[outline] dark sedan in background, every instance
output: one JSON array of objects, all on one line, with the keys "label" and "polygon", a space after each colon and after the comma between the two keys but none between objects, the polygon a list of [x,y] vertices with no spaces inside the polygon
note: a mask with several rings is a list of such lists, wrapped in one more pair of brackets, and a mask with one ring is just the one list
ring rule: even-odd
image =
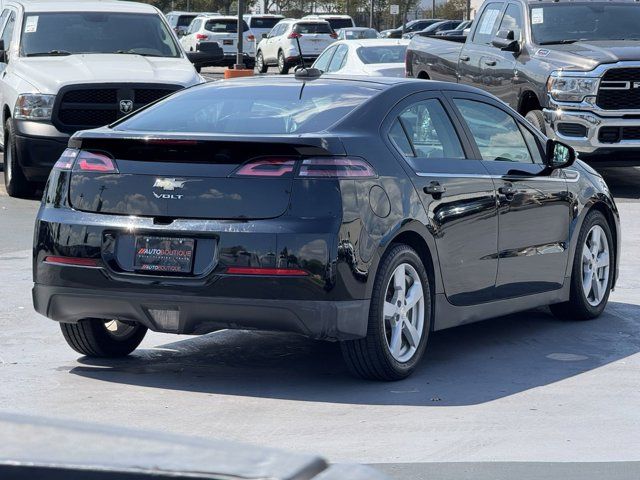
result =
[{"label": "dark sedan in background", "polygon": [[86,356],[120,356],[134,351],[147,330],[197,335],[225,328],[291,331],[319,339],[340,341],[346,362],[357,376],[391,381],[410,375],[423,355],[431,331],[549,304],[558,316],[576,319],[594,318],[603,311],[616,278],[620,239],[617,209],[603,179],[585,164],[575,162],[572,149],[546,138],[506,105],[478,89],[452,84],[405,79],[325,78],[304,70],[289,78],[257,78],[213,83],[184,90],[110,126],[75,134],[50,176],[35,228],[33,300],[37,311],[60,323],[68,345]]}]

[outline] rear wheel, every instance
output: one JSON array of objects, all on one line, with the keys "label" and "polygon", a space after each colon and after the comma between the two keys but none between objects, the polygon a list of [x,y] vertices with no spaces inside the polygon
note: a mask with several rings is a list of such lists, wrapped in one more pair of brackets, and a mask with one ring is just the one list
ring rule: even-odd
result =
[{"label": "rear wheel", "polygon": [[539,110],[532,110],[525,115],[525,119],[529,121],[530,123],[544,134],[546,135],[546,130],[543,113]]},{"label": "rear wheel", "polygon": [[375,280],[368,322],[366,338],[342,342],[341,347],[344,358],[351,372],[363,378],[388,381],[402,379],[411,374],[424,354],[429,335],[432,311],[429,277],[419,256],[412,248],[406,245],[399,244],[393,246],[383,257]]},{"label": "rear wheel", "polygon": [[35,192],[35,185],[27,180],[19,163],[15,141],[15,137],[12,120],[8,119],[5,124],[4,149],[4,180],[7,193],[13,197],[31,197]]},{"label": "rear wheel", "polygon": [[136,349],[146,334],[147,328],[138,324],[129,324],[116,320],[86,319],[74,324],[62,323],[60,324],[63,335],[69,346],[79,353],[93,357],[119,357],[128,355]]},{"label": "rear wheel", "polygon": [[287,74],[290,68],[285,59],[283,51],[278,52],[278,72],[281,74]]},{"label": "rear wheel", "polygon": [[572,268],[570,297],[569,301],[550,306],[551,312],[559,318],[575,320],[586,320],[595,318],[601,314],[607,303],[613,279],[615,261],[611,231],[606,219],[600,211],[592,211],[587,216],[580,231]]},{"label": "rear wheel", "polygon": [[265,63],[263,55],[261,51],[258,51],[256,58],[256,67],[259,73],[266,73],[268,69],[268,65]]}]

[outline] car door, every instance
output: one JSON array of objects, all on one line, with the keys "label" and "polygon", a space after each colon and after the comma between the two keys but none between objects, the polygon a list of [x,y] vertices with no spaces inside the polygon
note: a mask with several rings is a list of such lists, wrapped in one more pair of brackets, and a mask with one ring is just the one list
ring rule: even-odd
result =
[{"label": "car door", "polygon": [[536,293],[560,288],[564,284],[568,258],[569,231],[573,205],[563,172],[557,169],[550,173],[543,163],[543,138],[533,131],[527,122],[500,102],[485,96],[470,94],[455,93],[450,96],[475,143],[476,155],[493,177],[497,191],[499,227],[498,252],[499,260],[496,293],[498,299]]},{"label": "car door", "polygon": [[272,30],[268,36],[265,44],[265,48],[263,52],[263,55],[266,61],[270,62],[274,62],[277,56],[278,44],[284,32],[287,28],[288,24],[277,24]]},{"label": "car door", "polygon": [[487,55],[491,50],[491,41],[497,31],[502,12],[504,8],[504,2],[491,2],[485,4],[476,28],[473,33],[471,40],[466,42],[461,51],[458,64],[459,83],[470,84],[484,89],[486,85],[490,80],[483,77],[486,74],[488,65],[484,63]]},{"label": "car door", "polygon": [[481,161],[473,159],[474,152],[457,119],[447,113],[448,106],[437,93],[427,92],[406,97],[393,109],[383,124],[383,135],[403,162],[420,197],[428,218],[428,228],[434,235],[446,295],[450,303],[457,305],[470,305],[487,301],[493,298],[498,265],[497,254],[498,227],[496,195],[493,182]]},{"label": "car door", "polygon": [[202,21],[198,19],[194,19],[190,24],[185,35],[182,37],[181,42],[183,46],[186,51],[194,51],[196,48],[196,41],[195,34],[199,31]]},{"label": "car door", "polygon": [[[481,60],[482,77],[483,81],[480,87],[498,97],[516,109],[517,107],[518,92],[514,83],[517,53],[504,51],[490,44]],[[499,25],[497,32],[508,31],[513,32],[515,40],[521,42],[523,23],[523,15],[522,8],[519,4],[509,3],[506,8]]]}]

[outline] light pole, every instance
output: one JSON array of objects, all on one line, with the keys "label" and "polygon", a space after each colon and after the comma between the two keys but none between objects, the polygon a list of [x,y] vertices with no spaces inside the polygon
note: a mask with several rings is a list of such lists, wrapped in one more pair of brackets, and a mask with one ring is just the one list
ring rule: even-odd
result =
[{"label": "light pole", "polygon": [[370,0],[370,16],[369,27],[372,28],[373,28],[374,16],[374,0]]},{"label": "light pole", "polygon": [[234,65],[234,69],[244,69],[245,66],[243,62],[244,58],[243,53],[243,30],[244,22],[243,18],[244,4],[244,0],[238,0],[237,36],[237,53],[236,64]]},{"label": "light pole", "polygon": [[435,13],[436,5],[436,1],[434,0],[432,0],[432,19],[435,19]]}]

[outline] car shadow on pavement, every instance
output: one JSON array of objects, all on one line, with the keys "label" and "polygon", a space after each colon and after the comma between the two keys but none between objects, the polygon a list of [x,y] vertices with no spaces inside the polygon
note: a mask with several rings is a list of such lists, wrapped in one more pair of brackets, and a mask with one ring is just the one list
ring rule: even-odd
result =
[{"label": "car shadow on pavement", "polygon": [[403,381],[388,383],[365,381],[351,377],[342,362],[339,344],[309,340],[295,335],[261,332],[223,331],[200,337],[192,337],[152,349],[141,349],[129,358],[121,360],[97,360],[83,357],[78,360],[82,365],[71,369],[69,373],[96,380],[156,388],[217,394],[336,403],[382,405],[449,406],[479,404],[559,381],[584,373],[639,352],[640,305],[611,302],[600,319],[584,322],[565,322],[557,320],[545,310],[536,310],[460,327],[433,334],[426,356],[414,375]]},{"label": "car shadow on pavement", "polygon": [[640,199],[640,168],[619,167],[621,168],[597,168],[598,172],[602,175],[616,200],[635,199]]}]

